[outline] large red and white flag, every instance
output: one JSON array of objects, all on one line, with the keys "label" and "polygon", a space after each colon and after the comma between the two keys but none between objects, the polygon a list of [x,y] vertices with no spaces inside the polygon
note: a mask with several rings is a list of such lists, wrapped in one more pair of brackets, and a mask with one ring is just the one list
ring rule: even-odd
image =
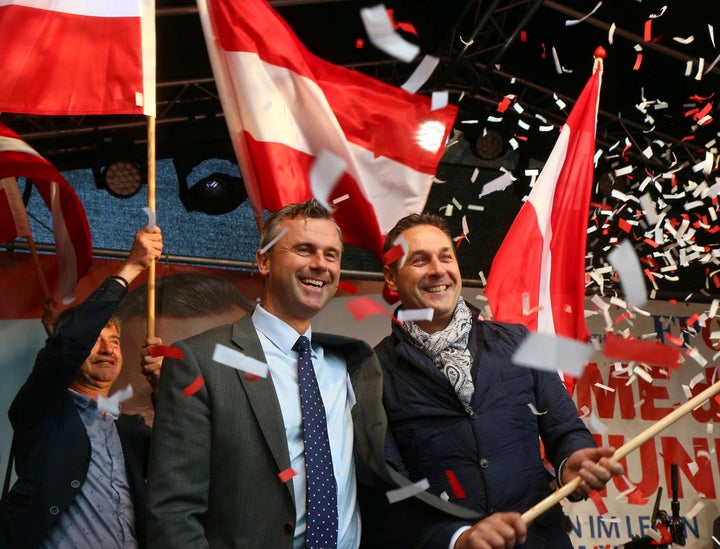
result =
[{"label": "large red and white flag", "polygon": [[593,181],[596,125],[601,75],[601,59],[596,59],[596,68],[573,108],[548,159],[526,201],[521,208],[492,262],[485,291],[495,320],[525,324],[531,331],[553,334],[586,341],[589,337],[584,316],[585,290],[585,257],[590,197]]},{"label": "large red and white flag", "polygon": [[57,169],[4,124],[0,123],[0,198],[0,242],[12,240],[20,236],[28,236],[30,228],[23,226],[23,215],[27,223],[26,212],[19,213],[18,209],[22,204],[22,198],[17,204],[17,195],[13,197],[13,190],[8,191],[12,186],[8,181],[17,177],[27,177],[37,189],[52,215],[53,228],[59,272],[61,294],[66,302],[71,301],[76,282],[87,273],[92,261],[92,246],[90,229],[84,209],[78,196]]},{"label": "large red and white flag", "polygon": [[0,87],[0,111],[44,115],[130,114],[155,115],[155,0],[0,0],[0,73],[2,80]]},{"label": "large red and white flag", "polygon": [[333,65],[309,53],[282,18],[263,0],[197,0],[210,58],[228,126],[250,200],[258,217],[265,210],[274,211],[285,205],[312,198],[310,175],[314,160],[327,152],[343,161],[346,169],[330,194],[328,204],[347,194],[347,199],[336,203],[335,217],[343,230],[346,241],[380,254],[384,235],[406,213],[422,211],[457,112],[455,105],[431,111],[431,99],[383,83],[356,71]]}]

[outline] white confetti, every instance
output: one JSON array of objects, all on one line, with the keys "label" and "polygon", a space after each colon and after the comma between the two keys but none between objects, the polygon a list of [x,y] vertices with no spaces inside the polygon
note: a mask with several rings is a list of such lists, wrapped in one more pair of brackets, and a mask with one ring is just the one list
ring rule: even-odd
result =
[{"label": "white confetti", "polygon": [[409,498],[428,489],[430,486],[429,481],[425,478],[415,483],[404,486],[403,487],[387,491],[386,494],[388,501],[392,504]]},{"label": "white confetti", "polygon": [[327,210],[331,211],[332,209],[328,202],[329,196],[345,170],[346,164],[344,160],[327,150],[322,150],[317,156],[312,165],[310,173],[310,184],[313,195]]},{"label": "white confetti", "polygon": [[647,291],[645,287],[644,280],[641,267],[631,243],[625,240],[608,254],[608,259],[619,276],[622,288],[627,301],[632,306],[641,307],[647,302]]},{"label": "white confetti", "polygon": [[421,309],[400,309],[397,314],[397,319],[401,321],[431,321],[434,313],[434,309],[430,308],[423,308]]},{"label": "white confetti", "polygon": [[410,43],[403,39],[394,29],[386,8],[382,3],[378,5],[361,9],[360,14],[369,38],[372,44],[382,51],[396,58],[408,63],[412,61],[418,54],[420,50],[418,46]]},{"label": "white confetti", "polygon": [[530,333],[521,343],[512,356],[512,360],[514,364],[542,370],[555,371],[559,370],[577,377],[581,376],[587,362],[593,352],[593,348],[591,344],[564,337],[538,333]]},{"label": "white confetti", "polygon": [[439,62],[439,58],[434,56],[425,55],[422,60],[405,83],[401,87],[406,91],[414,94],[421,88],[430,77],[436,68]]},{"label": "white confetti", "polygon": [[220,344],[216,344],[212,358],[214,361],[229,367],[255,375],[259,377],[266,378],[268,373],[268,367],[267,363],[257,360],[229,347]]},{"label": "white confetti", "polygon": [[281,230],[279,234],[275,237],[262,248],[259,251],[260,254],[264,254],[288,232],[290,228],[286,227]]},{"label": "white confetti", "polygon": [[99,394],[97,401],[97,407],[99,411],[104,413],[107,412],[115,416],[120,416],[120,403],[130,399],[133,395],[133,389],[131,384],[128,384],[126,388],[117,391],[107,398],[106,398]]}]

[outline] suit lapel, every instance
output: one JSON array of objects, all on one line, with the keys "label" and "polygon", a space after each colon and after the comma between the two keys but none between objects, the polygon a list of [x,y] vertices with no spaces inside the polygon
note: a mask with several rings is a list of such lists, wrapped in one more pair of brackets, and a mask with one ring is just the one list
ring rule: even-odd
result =
[{"label": "suit lapel", "polygon": [[[269,372],[267,378],[253,381],[246,378],[243,372],[238,371],[239,379],[247,395],[249,404],[253,410],[266,442],[278,466],[278,473],[291,467],[282,413],[272,379]],[[250,319],[252,315],[248,315],[233,325],[232,343],[244,354],[259,361],[266,362],[265,356],[253,325]],[[286,485],[294,502],[294,493],[291,478]]]}]

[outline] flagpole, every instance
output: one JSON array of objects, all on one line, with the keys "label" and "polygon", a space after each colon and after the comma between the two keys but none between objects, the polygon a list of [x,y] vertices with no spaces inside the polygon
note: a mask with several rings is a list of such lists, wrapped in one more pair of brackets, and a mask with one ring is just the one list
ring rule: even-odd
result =
[{"label": "flagpole", "polygon": [[[156,153],[155,124],[156,120],[155,116],[148,116],[148,134],[147,165],[148,206],[154,216],[156,209],[156,168],[155,159]],[[148,272],[147,291],[147,338],[155,337],[155,268],[156,262],[153,260],[149,266]]]},{"label": "flagpole", "polygon": [[[644,431],[616,450],[610,459],[615,463],[637,448],[711,398],[720,393],[720,380],[674,410]],[[523,514],[521,518],[527,524],[574,492],[581,481],[581,477],[577,476],[571,481],[537,504]]]},{"label": "flagpole", "polygon": [[33,260],[38,276],[39,281],[45,300],[50,300],[52,297],[48,287],[47,282],[40,264],[39,259],[35,245],[34,240],[31,234],[28,234],[26,238],[27,238],[29,246]]}]

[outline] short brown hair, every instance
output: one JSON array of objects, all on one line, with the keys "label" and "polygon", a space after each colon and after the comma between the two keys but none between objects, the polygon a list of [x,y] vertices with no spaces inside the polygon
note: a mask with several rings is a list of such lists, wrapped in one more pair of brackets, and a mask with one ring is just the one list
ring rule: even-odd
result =
[{"label": "short brown hair", "polygon": [[[388,233],[385,240],[383,248],[383,254],[394,246],[397,239],[403,232],[411,228],[422,225],[429,225],[437,228],[447,235],[452,243],[452,236],[448,226],[444,219],[439,215],[427,212],[410,214],[400,219]],[[390,265],[396,269],[397,267],[397,260]]]},{"label": "short brown hair", "polygon": [[273,213],[266,220],[261,231],[260,249],[264,248],[279,234],[281,222],[287,219],[294,219],[300,217],[306,219],[324,219],[332,221],[336,226],[341,244],[343,239],[341,230],[328,210],[319,202],[314,198],[304,202],[287,205]]}]

